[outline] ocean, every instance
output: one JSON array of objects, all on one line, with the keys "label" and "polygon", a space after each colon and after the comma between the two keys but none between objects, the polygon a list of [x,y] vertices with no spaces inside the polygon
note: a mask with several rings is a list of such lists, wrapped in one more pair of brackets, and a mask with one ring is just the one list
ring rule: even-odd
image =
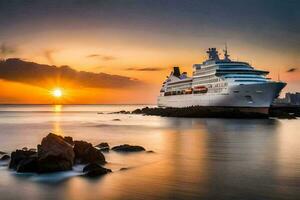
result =
[{"label": "ocean", "polygon": [[[110,151],[104,154],[108,162],[105,167],[112,169],[112,173],[96,179],[90,179],[80,176],[82,166],[76,166],[73,171],[40,175],[32,174],[19,174],[8,170],[4,163],[0,161],[0,199],[99,199],[185,199],[212,199],[216,200],[229,199],[300,199],[300,119],[290,120],[280,119],[238,119],[192,118],[173,118],[125,114],[108,114],[115,111],[126,110],[130,111],[147,105],[8,105],[0,105],[0,151],[10,152],[16,149],[25,147],[34,148],[50,132],[65,136],[71,136],[76,140],[84,140],[96,145],[102,142],[108,142],[110,146],[125,144],[140,145],[156,153],[148,153],[144,152],[125,154]],[[119,170],[126,167],[128,170]]]}]

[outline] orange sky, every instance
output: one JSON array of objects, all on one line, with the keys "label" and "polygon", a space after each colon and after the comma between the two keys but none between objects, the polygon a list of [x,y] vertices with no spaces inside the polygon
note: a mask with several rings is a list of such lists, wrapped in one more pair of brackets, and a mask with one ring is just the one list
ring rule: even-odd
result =
[{"label": "orange sky", "polygon": [[[129,47],[125,50],[110,46],[109,50],[94,48],[90,46],[86,48],[74,45],[69,46],[66,44],[63,49],[51,52],[52,63],[41,53],[34,54],[30,52],[14,56],[28,58],[28,60],[40,63],[53,64],[58,66],[67,64],[78,70],[97,72],[103,72],[111,74],[115,74],[137,78],[148,84],[141,88],[116,89],[94,88],[83,88],[76,85],[66,85],[62,86],[58,83],[56,87],[62,87],[64,94],[59,103],[81,104],[84,103],[103,103],[107,104],[130,103],[155,103],[161,83],[169,73],[173,65],[180,65],[182,69],[191,73],[191,67],[193,63],[200,63],[206,58],[205,51],[205,47],[201,47],[189,50],[177,48],[173,50],[167,47],[157,47],[157,49],[144,49],[138,46],[134,47]],[[266,49],[255,48],[250,45],[245,46],[231,45],[229,46],[232,59],[236,59],[249,62],[254,66],[258,68],[271,71],[270,77],[277,79],[278,75],[278,71],[280,71],[280,79],[289,83],[285,91],[296,91],[299,87],[299,72],[287,73],[286,70],[295,63],[299,63],[299,58],[290,54]],[[47,88],[2,80],[0,81],[1,95],[0,103],[36,103],[40,104],[57,102],[50,93],[53,88],[53,84]],[[142,71],[126,70],[130,66],[138,66],[135,68],[141,68],[151,66],[164,69],[158,71]],[[88,58],[85,56],[94,52],[108,56],[114,55],[113,59],[104,60],[97,57]]]},{"label": "orange sky", "polygon": [[[78,71],[83,71],[119,75],[137,79],[143,82],[143,86],[136,88],[90,88],[65,82],[62,86],[52,77],[48,78],[46,86],[30,85],[0,79],[0,103],[51,103],[56,102],[50,91],[57,87],[62,87],[64,95],[60,102],[73,104],[90,103],[155,103],[161,84],[175,64],[191,75],[192,65],[196,63],[202,63],[206,58],[206,49],[216,46],[221,54],[225,43],[227,43],[232,60],[236,60],[248,62],[256,68],[270,71],[269,77],[277,80],[280,73],[280,80],[288,82],[284,92],[295,92],[300,90],[300,62],[299,29],[298,2],[290,3],[282,1],[251,1],[247,2],[234,0],[221,4],[216,1],[207,0],[199,1],[195,0],[185,1],[151,1],[143,0],[135,1],[115,0],[113,1],[81,1],[77,3],[70,1],[39,1],[35,3],[21,1],[17,4],[7,0],[0,8],[0,57],[5,58],[17,58],[38,63],[58,66],[67,65]],[[287,74],[286,70],[296,68],[294,72]]]}]

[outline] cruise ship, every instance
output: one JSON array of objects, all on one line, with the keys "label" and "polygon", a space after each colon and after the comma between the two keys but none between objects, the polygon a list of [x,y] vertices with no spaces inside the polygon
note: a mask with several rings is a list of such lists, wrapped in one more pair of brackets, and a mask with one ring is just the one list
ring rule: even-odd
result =
[{"label": "cruise ship", "polygon": [[195,106],[210,107],[234,108],[244,112],[251,112],[267,114],[270,106],[274,99],[278,97],[281,91],[286,85],[286,83],[279,81],[273,81],[265,76],[270,72],[256,69],[246,62],[232,61],[229,57],[226,46],[224,53],[224,58],[221,59],[216,48],[209,48],[207,52],[209,58],[201,64],[193,64],[193,74],[189,78],[186,72],[181,73],[179,67],[174,67],[174,69],[163,83],[158,98],[158,107],[175,107],[179,108]]}]

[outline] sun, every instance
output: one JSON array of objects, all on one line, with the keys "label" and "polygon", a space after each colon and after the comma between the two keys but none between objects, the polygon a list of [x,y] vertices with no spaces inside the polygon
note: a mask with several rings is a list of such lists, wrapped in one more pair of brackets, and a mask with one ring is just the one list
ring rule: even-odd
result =
[{"label": "sun", "polygon": [[57,98],[60,98],[63,94],[61,89],[59,88],[55,88],[52,92],[53,96]]}]

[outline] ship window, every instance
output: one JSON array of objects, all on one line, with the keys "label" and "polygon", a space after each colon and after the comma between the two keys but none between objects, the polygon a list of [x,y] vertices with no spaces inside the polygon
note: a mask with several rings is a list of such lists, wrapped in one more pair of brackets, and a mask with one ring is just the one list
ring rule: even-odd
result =
[{"label": "ship window", "polygon": [[248,102],[249,103],[253,103],[253,100],[251,96],[247,95],[245,97]]},{"label": "ship window", "polygon": [[239,91],[235,90],[234,93],[239,93]]}]

